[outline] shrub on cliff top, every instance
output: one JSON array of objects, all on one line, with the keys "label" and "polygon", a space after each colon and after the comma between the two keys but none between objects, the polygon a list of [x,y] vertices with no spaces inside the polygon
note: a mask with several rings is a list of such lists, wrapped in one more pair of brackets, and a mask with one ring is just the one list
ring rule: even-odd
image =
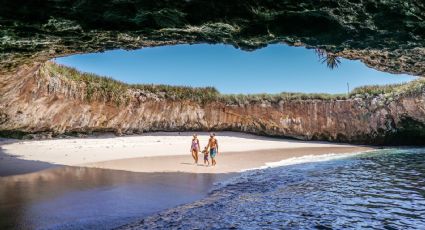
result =
[{"label": "shrub on cliff top", "polygon": [[48,71],[55,76],[81,83],[85,86],[85,99],[90,100],[102,100],[115,103],[119,105],[124,103],[128,103],[132,96],[132,90],[140,90],[154,94],[159,98],[175,100],[192,100],[200,102],[203,102],[215,100],[219,96],[219,92],[214,87],[199,87],[177,86],[163,85],[141,84],[127,84],[109,77],[99,76],[95,74],[82,72],[75,69],[51,62],[47,62],[45,66]]},{"label": "shrub on cliff top", "polygon": [[160,85],[148,84],[136,84],[134,85],[129,85],[130,88],[146,91],[160,96],[167,99],[177,100],[193,100],[197,101],[202,102],[213,100],[220,94],[214,87],[200,87],[178,86],[174,86],[159,84]]},{"label": "shrub on cliff top", "polygon": [[[346,94],[304,93],[289,93],[285,92],[276,94],[221,94],[213,87],[199,87],[177,86],[164,85],[142,84],[127,84],[109,77],[105,77],[90,73],[81,72],[73,68],[64,66],[51,62],[47,62],[45,66],[47,70],[55,76],[74,81],[83,83],[85,87],[85,98],[88,100],[101,100],[115,103],[119,105],[127,103],[132,99],[134,91],[140,91],[153,94],[158,98],[173,100],[189,100],[203,103],[215,101],[230,104],[263,103],[263,102],[278,103],[281,101],[308,100],[344,100],[348,98]],[[425,92],[425,79],[420,79],[404,84],[395,84],[380,86],[376,85],[359,87],[354,89],[348,97],[353,98],[362,95],[376,96],[380,94],[393,96],[394,94],[413,95]]]},{"label": "shrub on cliff top", "polygon": [[263,102],[278,103],[281,101],[307,100],[342,100],[346,99],[346,95],[342,94],[337,94],[315,93],[298,93],[282,92],[284,93],[272,94],[236,94],[220,95],[220,101],[230,104],[260,103]]},{"label": "shrub on cliff top", "polygon": [[399,95],[403,94],[404,95],[417,95],[425,92],[425,79],[421,78],[408,83],[400,84],[390,84],[381,86],[377,85],[364,86],[356,88],[350,93],[350,97],[356,97],[356,95],[367,95],[371,96],[386,95],[390,96],[398,94]]},{"label": "shrub on cliff top", "polygon": [[52,62],[48,62],[45,66],[49,72],[53,75],[57,77],[63,77],[67,79],[77,82],[83,83],[85,87],[85,93],[84,98],[90,101],[93,100],[102,100],[115,103],[119,105],[128,102],[129,98],[127,94],[127,90],[129,89],[128,85],[122,82],[113,79],[109,77],[103,77],[90,73],[84,73],[79,71],[74,68],[66,67]]}]

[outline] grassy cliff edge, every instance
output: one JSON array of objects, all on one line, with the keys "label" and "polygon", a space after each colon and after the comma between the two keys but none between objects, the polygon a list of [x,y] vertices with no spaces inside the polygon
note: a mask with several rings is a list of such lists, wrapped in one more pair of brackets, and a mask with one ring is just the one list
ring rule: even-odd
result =
[{"label": "grassy cliff edge", "polygon": [[364,98],[382,95],[387,98],[397,97],[403,95],[417,95],[425,92],[425,79],[419,79],[403,84],[392,84],[380,86],[379,85],[363,86],[354,89],[348,94],[306,93],[288,92],[284,92],[276,94],[221,94],[215,87],[201,87],[179,86],[144,84],[128,84],[114,79],[110,77],[95,75],[97,74],[81,72],[76,69],[62,65],[50,61],[45,64],[45,70],[54,76],[83,84],[86,88],[85,99],[88,100],[100,99],[118,104],[128,103],[135,92],[142,92],[146,94],[153,94],[162,99],[181,100],[189,100],[202,103],[213,102],[220,102],[228,104],[238,104],[253,103],[265,101],[272,103],[277,103],[280,101],[303,100],[343,100],[357,98]]}]

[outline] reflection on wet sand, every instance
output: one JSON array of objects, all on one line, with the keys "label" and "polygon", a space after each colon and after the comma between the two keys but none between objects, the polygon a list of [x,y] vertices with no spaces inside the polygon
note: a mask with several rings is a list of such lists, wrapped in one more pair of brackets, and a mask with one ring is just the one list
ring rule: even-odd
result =
[{"label": "reflection on wet sand", "polygon": [[59,165],[51,164],[46,162],[34,160],[25,160],[21,159],[17,156],[9,154],[6,154],[2,145],[9,143],[13,143],[13,140],[4,140],[0,138],[0,177],[21,174],[36,172],[41,170],[61,166]]},{"label": "reflection on wet sand", "polygon": [[0,177],[0,229],[7,229],[58,228],[101,228],[109,228],[119,226],[146,215],[152,214],[161,210],[199,199],[206,195],[214,182],[232,175],[214,174],[164,173],[140,173],[79,167],[60,167],[29,174],[4,177]]}]

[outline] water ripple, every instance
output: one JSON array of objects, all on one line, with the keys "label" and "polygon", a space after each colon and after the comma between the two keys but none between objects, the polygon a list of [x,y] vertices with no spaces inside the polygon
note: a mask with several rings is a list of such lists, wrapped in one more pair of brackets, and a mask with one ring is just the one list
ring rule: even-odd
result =
[{"label": "water ripple", "polygon": [[367,153],[349,158],[316,163],[311,163],[246,172],[240,176],[216,187],[206,199],[187,205],[181,206],[147,218],[137,223],[122,227],[138,229],[223,229],[273,229],[277,228],[294,229],[356,229],[360,228],[375,229],[425,229],[425,149],[392,149],[371,153]]}]

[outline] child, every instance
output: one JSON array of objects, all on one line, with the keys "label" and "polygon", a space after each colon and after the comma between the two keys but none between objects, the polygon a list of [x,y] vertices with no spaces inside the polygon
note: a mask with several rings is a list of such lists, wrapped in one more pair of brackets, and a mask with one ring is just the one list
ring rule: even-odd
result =
[{"label": "child", "polygon": [[208,156],[209,154],[208,147],[205,147],[203,151],[201,152],[204,153],[204,164],[207,164],[208,167],[210,163],[209,162]]}]

